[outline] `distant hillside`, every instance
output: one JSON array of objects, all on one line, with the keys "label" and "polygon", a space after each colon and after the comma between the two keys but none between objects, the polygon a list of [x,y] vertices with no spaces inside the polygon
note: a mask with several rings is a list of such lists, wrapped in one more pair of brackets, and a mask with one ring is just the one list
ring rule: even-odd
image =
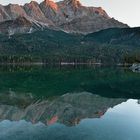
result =
[{"label": "distant hillside", "polygon": [[96,42],[102,44],[102,43],[109,44],[114,44],[136,46],[140,46],[140,27],[136,27],[138,28],[121,28],[123,29],[117,28],[113,28],[107,29],[94,33],[89,34],[86,36],[85,36],[84,40],[88,42],[90,41],[91,42]]},{"label": "distant hillside", "polygon": [[8,63],[42,62],[47,63],[59,63],[63,62],[86,63],[99,63],[110,64],[129,63],[140,62],[140,28],[124,29],[120,29],[116,28],[114,29],[109,29],[94,33],[84,36],[85,35],[70,34],[60,31],[52,30],[48,29],[41,31],[37,31],[33,33],[11,35],[13,36],[0,35],[0,62],[3,63],[7,62]]},{"label": "distant hillside", "polygon": [[[74,35],[68,34],[64,32],[47,29],[48,30],[41,31],[37,31],[33,33],[23,34],[18,34],[10,36],[10,37],[6,35],[0,34],[0,55],[2,60],[0,60],[2,62],[6,61],[11,62],[25,61],[38,61],[42,62],[44,57],[44,59],[49,58],[53,60],[54,59],[60,59],[66,57],[71,57],[73,56],[69,56],[73,53],[75,57],[75,53],[77,53],[76,48],[75,46],[80,47],[79,45],[81,37],[81,36]],[[24,59],[24,56],[26,60],[21,60]],[[20,56],[20,60],[19,58]]]}]

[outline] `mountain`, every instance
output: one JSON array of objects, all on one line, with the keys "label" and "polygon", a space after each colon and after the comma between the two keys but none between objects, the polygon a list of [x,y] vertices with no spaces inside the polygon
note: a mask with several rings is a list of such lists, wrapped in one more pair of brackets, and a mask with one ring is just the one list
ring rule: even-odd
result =
[{"label": "mountain", "polygon": [[[2,25],[0,25],[1,33],[4,33],[2,32],[3,24],[8,24],[4,26],[6,26],[11,29],[10,22],[8,21],[14,22],[12,21],[16,22],[19,17],[21,17],[27,20],[32,24],[37,24],[45,26],[47,28],[57,29],[72,33],[81,33],[85,34],[90,33],[104,29],[109,28],[117,27],[122,28],[128,27],[127,25],[120,22],[114,19],[109,17],[105,11],[100,7],[86,7],[81,4],[78,0],[66,0],[58,2],[54,2],[50,0],[46,0],[39,4],[37,2],[33,1],[22,6],[15,4],[10,4],[6,6],[4,6],[0,5],[0,22]],[[22,29],[19,31],[23,30],[24,33],[26,31]],[[19,28],[16,32],[14,33],[18,32]],[[7,32],[7,30],[3,32]]]},{"label": "mountain", "polygon": [[15,4],[10,4],[6,6],[0,5],[0,63],[19,63],[32,62],[55,63],[62,63],[66,62],[75,63],[94,63],[117,64],[132,63],[136,62],[140,62],[140,38],[140,28],[130,28],[126,25],[114,19],[109,17],[107,13],[100,7],[86,7],[81,4],[78,0],[67,0],[56,2],[50,0],[46,0],[39,4],[37,2],[33,1],[22,6]]},{"label": "mountain", "polygon": [[0,33],[4,34],[8,34],[10,36],[15,34],[24,33],[32,33],[34,31],[42,30],[46,28],[48,26],[46,25],[45,25],[39,22],[31,20],[21,16],[17,17],[19,18],[3,21],[5,22],[0,22]]},{"label": "mountain", "polygon": [[30,32],[30,30],[32,27],[32,23],[24,17],[18,17],[17,19],[13,20],[7,20],[3,22],[0,23],[0,28],[1,26],[0,31],[2,33],[3,33],[7,34],[12,35],[16,33]]}]

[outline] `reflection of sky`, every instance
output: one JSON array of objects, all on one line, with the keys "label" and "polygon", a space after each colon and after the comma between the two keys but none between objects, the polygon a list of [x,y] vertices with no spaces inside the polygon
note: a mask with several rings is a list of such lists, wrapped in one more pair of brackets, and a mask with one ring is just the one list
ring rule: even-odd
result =
[{"label": "reflection of sky", "polygon": [[128,101],[108,110],[104,116],[100,119],[84,119],[79,125],[71,127],[67,127],[61,124],[56,124],[48,127],[40,123],[33,125],[30,123],[23,121],[18,122],[2,121],[0,124],[0,140],[24,140],[28,139],[39,140],[59,140],[69,140],[67,139],[74,140],[95,140],[93,139],[102,140],[139,140],[140,136],[139,129],[140,131],[140,105],[137,104],[137,100],[128,100]]},{"label": "reflection of sky", "polygon": [[[96,6],[100,6],[104,8],[111,17],[115,17],[118,20],[128,24],[128,25],[133,26],[140,26],[140,13],[139,15],[140,11],[139,7],[140,3],[140,0],[79,0],[85,5]],[[0,0],[0,3],[2,4],[15,3],[19,3],[21,4],[32,1],[30,0]],[[36,0],[36,1],[40,2],[44,0]],[[60,0],[55,0],[58,1]]]},{"label": "reflection of sky", "polygon": [[107,115],[107,116],[112,114],[122,116],[127,117],[127,119],[133,117],[135,119],[139,120],[140,122],[140,119],[137,118],[140,118],[140,104],[138,104],[138,100],[128,100],[128,101],[119,105],[118,105],[112,109],[109,109],[106,115]]}]

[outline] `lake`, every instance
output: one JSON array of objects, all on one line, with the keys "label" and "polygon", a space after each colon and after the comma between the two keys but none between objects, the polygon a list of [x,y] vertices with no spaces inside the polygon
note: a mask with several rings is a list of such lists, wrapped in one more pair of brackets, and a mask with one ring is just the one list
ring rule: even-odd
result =
[{"label": "lake", "polygon": [[140,136],[140,84],[140,73],[135,73],[128,69],[130,68],[105,66],[95,66],[81,65],[77,66],[73,65],[59,66],[30,66],[7,65],[3,66],[0,66],[0,140],[139,140]]}]

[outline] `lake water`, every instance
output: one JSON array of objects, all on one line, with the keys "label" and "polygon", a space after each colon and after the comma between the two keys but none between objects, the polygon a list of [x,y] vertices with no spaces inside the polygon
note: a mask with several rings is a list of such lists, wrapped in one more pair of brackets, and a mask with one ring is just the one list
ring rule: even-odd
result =
[{"label": "lake water", "polygon": [[84,65],[80,66],[14,66],[0,66],[0,140],[139,140],[140,138],[140,86],[140,73],[135,73],[127,68],[117,67],[110,67],[88,66]]}]

